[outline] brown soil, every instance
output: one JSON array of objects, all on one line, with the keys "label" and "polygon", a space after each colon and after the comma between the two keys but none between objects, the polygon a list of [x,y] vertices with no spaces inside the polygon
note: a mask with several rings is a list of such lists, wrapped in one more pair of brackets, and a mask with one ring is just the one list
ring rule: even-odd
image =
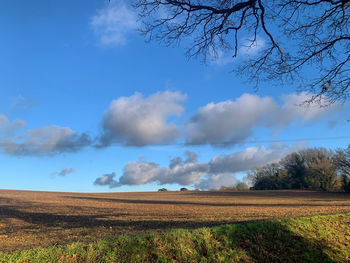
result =
[{"label": "brown soil", "polygon": [[202,191],[169,192],[125,193],[108,193],[98,194],[22,191],[0,190],[0,251],[6,252],[56,244],[65,244],[77,241],[89,242],[114,237],[121,234],[134,234],[156,232],[172,229],[193,228],[216,225],[226,223],[242,222],[281,218],[350,212],[350,195],[339,193],[325,193],[305,191],[258,191],[236,192]]}]

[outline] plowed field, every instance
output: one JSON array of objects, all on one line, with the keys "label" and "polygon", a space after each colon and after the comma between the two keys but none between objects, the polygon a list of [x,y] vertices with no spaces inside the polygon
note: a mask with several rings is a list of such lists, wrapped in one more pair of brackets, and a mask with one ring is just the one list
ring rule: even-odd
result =
[{"label": "plowed field", "polygon": [[158,232],[166,230],[184,228],[194,228],[221,224],[263,220],[277,218],[281,218],[350,212],[350,195],[339,193],[327,193],[304,191],[258,191],[236,192],[202,191],[127,193],[108,193],[98,194],[21,191],[0,190],[0,251],[6,252],[56,244],[66,244],[77,241],[89,242],[101,239],[111,238],[121,234],[133,235],[141,233]]}]

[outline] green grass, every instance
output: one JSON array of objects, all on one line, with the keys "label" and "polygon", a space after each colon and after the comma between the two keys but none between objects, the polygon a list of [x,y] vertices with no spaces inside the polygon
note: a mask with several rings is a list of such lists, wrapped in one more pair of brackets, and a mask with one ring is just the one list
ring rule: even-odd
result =
[{"label": "green grass", "polygon": [[136,236],[121,236],[113,240],[104,240],[91,244],[75,243],[70,245],[57,247],[41,248],[4,254],[0,252],[0,262],[142,262],[316,262],[350,262],[350,213],[344,214],[298,218],[294,219],[266,221],[256,223],[225,225],[217,227],[175,231],[162,234],[152,234]]}]

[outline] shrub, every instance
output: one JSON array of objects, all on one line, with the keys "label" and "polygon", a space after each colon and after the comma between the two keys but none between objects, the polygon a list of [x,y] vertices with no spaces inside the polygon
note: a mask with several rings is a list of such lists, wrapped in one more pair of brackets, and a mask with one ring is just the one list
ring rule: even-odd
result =
[{"label": "shrub", "polygon": [[234,186],[231,187],[221,186],[219,190],[220,191],[235,191],[238,189]]},{"label": "shrub", "polygon": [[249,190],[249,186],[245,183],[243,182],[241,182],[236,185],[236,189],[239,191]]}]

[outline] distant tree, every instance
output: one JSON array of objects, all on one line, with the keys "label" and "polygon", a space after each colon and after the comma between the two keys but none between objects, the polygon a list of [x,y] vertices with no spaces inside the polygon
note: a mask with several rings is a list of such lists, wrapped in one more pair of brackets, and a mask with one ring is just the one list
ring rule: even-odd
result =
[{"label": "distant tree", "polygon": [[[350,82],[349,72],[350,54],[350,35],[349,31],[350,15],[350,0],[276,0],[272,1],[262,0],[146,0],[135,0],[143,26],[141,31],[149,40],[156,39],[168,45],[177,44],[185,37],[189,40],[185,42],[189,47],[187,53],[189,57],[202,55],[205,62],[208,57],[218,57],[223,53],[229,52],[233,57],[243,53],[247,59],[236,68],[239,73],[246,72],[249,80],[254,80],[257,86],[261,80],[275,81],[279,84],[288,81],[299,83],[300,90],[309,91],[315,94],[308,102],[319,100],[326,96],[329,103],[346,100],[350,94],[349,90]],[[247,42],[239,41],[243,37],[249,37]]]},{"label": "distant tree", "polygon": [[165,188],[162,188],[158,189],[158,193],[159,192],[169,191]]},{"label": "distant tree", "polygon": [[235,191],[238,189],[234,186],[230,186],[230,187],[225,186],[221,186],[219,190],[220,191]]},{"label": "distant tree", "polygon": [[239,191],[242,191],[249,190],[249,186],[245,183],[243,182],[241,182],[236,185],[236,189]]},{"label": "distant tree", "polygon": [[289,154],[278,163],[274,163],[253,169],[249,174],[248,177],[254,184],[253,188],[257,190],[272,189],[310,189],[328,191],[336,191],[340,190],[341,186],[334,159],[334,152],[323,148],[314,148],[299,151]]},{"label": "distant tree", "polygon": [[[302,150],[288,155],[284,158],[280,162],[291,179],[291,188],[298,189],[317,189],[319,188],[324,190],[325,185],[328,180],[335,181],[336,175],[333,168],[332,159],[334,153],[324,148],[309,148],[311,149]],[[331,177],[333,179],[326,179],[327,176]],[[323,184],[320,184],[322,180]],[[323,174],[323,177],[320,175]]]},{"label": "distant tree", "polygon": [[334,157],[334,162],[337,170],[342,177],[343,181],[343,187],[344,191],[349,192],[350,192],[350,145],[345,149],[340,149],[336,150],[336,153]]},{"label": "distant tree", "polygon": [[289,155],[288,155],[284,158],[280,162],[286,172],[292,180],[291,181],[291,188],[294,189],[303,189],[307,188],[306,175],[307,177],[307,169],[304,156],[301,152],[296,152]]},{"label": "distant tree", "polygon": [[261,167],[255,167],[257,168],[251,170],[248,174],[248,180],[250,180],[254,186],[254,190],[256,186],[257,187],[260,188],[256,190],[260,190],[264,189],[266,184],[270,184],[269,188],[275,189],[279,189],[282,187],[281,184],[285,175],[282,171],[283,171],[281,165],[278,163],[272,163]]},{"label": "distant tree", "polygon": [[308,188],[315,189],[319,189],[325,191],[331,191],[338,190],[337,187],[338,182],[339,182],[335,167],[331,161],[333,160],[324,156],[323,157],[311,163],[308,169],[308,173],[306,179]]},{"label": "distant tree", "polygon": [[253,183],[253,189],[258,190],[267,190],[286,189],[290,188],[289,184],[289,179],[286,173],[282,167],[279,163],[272,163],[264,166],[255,168],[250,171],[248,175],[248,179]]},{"label": "distant tree", "polygon": [[183,188],[180,189],[180,191],[188,191],[188,189],[183,187]]},{"label": "distant tree", "polygon": [[280,186],[278,179],[274,176],[265,176],[261,178],[254,184],[253,190],[274,190],[281,189]]}]

